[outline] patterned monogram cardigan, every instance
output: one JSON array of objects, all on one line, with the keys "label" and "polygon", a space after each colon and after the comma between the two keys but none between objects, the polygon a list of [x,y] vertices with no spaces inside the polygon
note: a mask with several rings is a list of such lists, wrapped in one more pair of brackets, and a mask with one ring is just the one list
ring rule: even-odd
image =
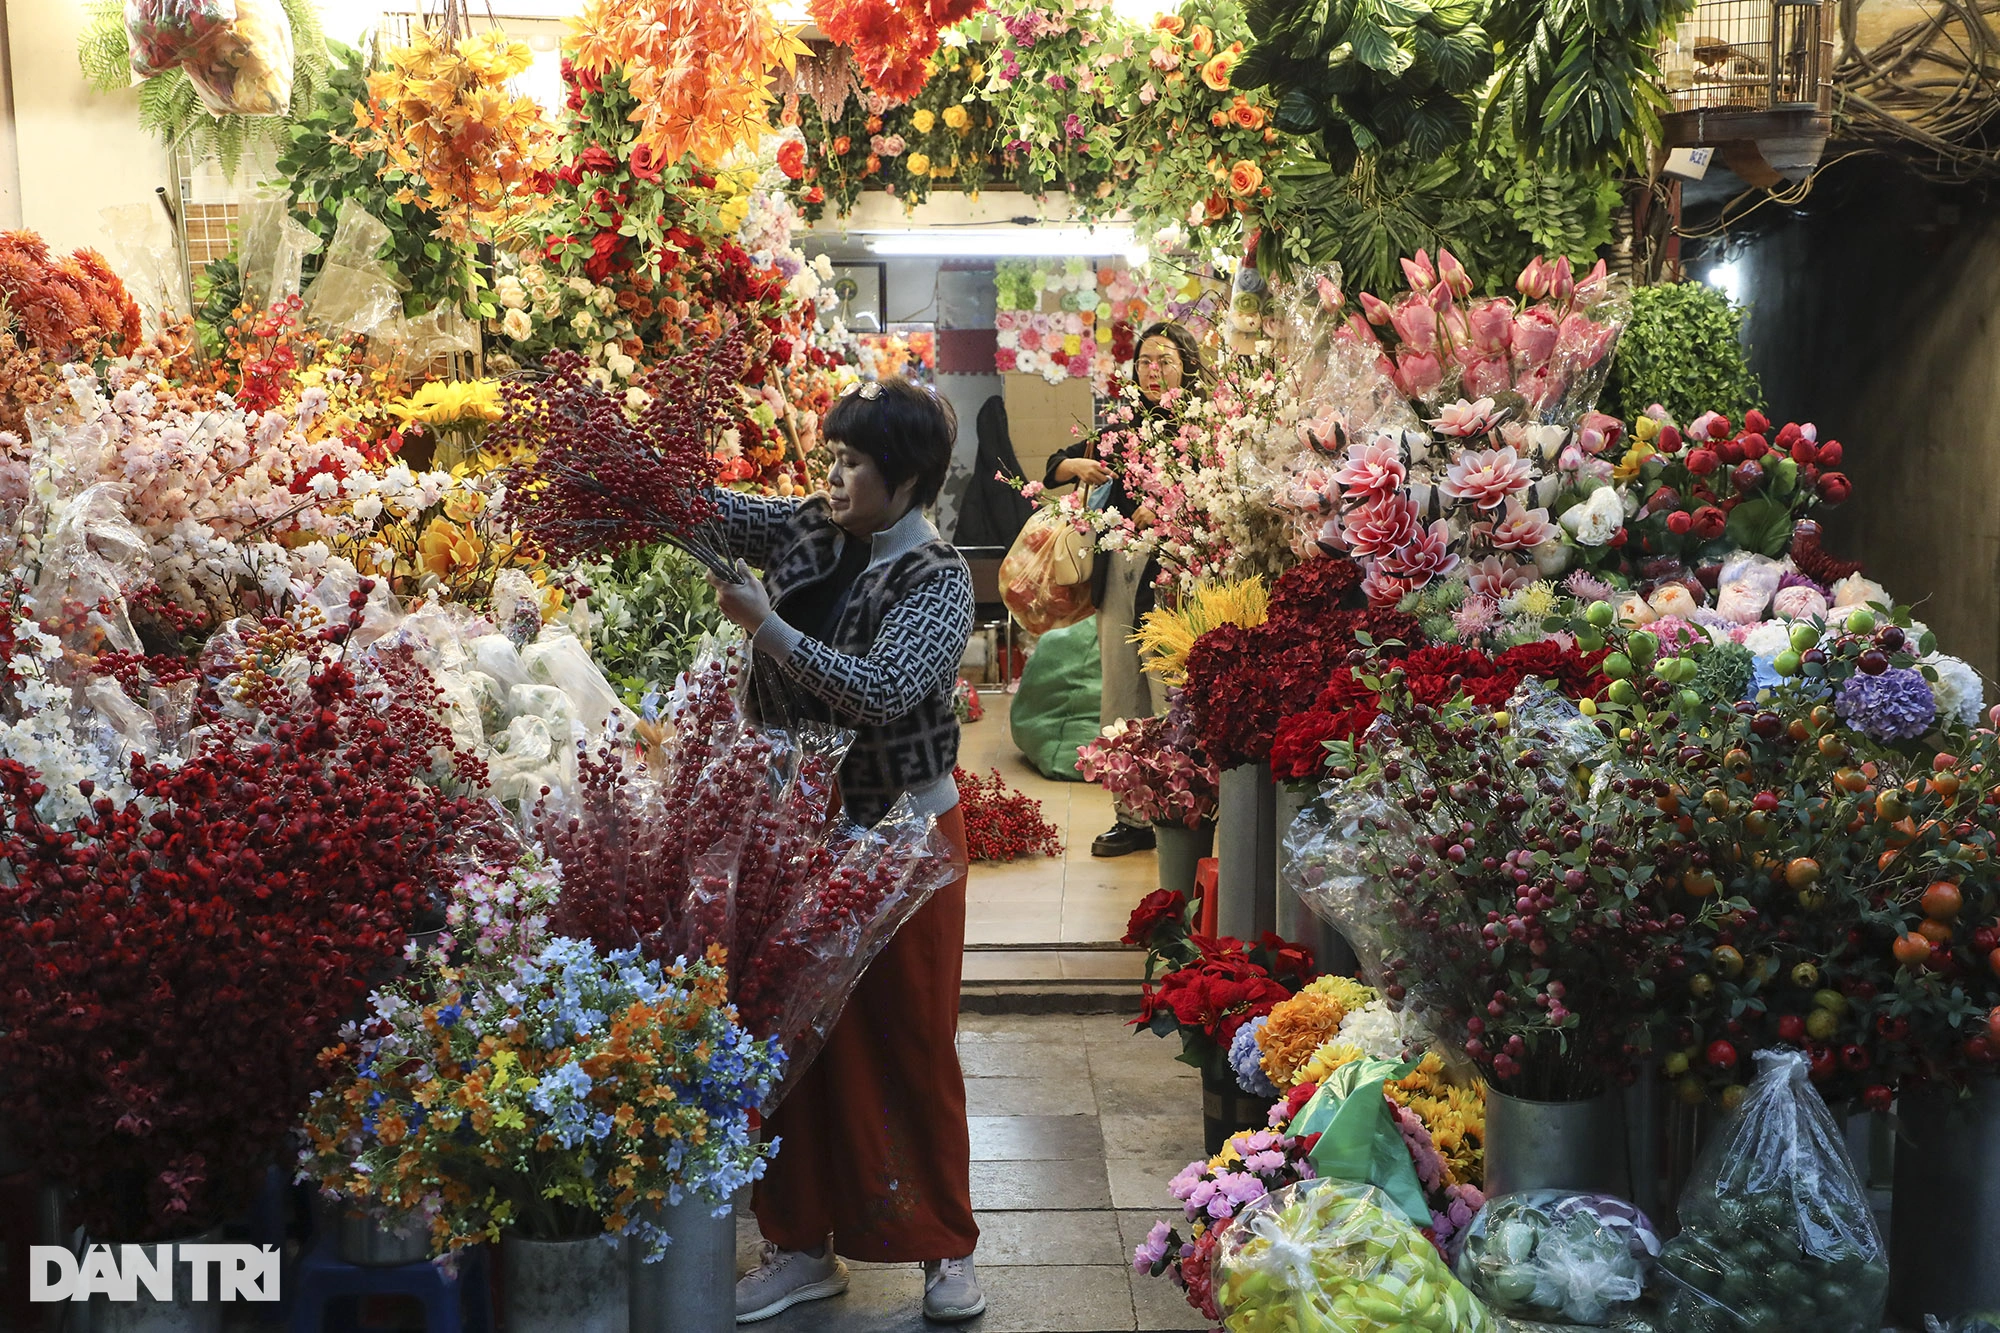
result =
[{"label": "patterned monogram cardigan", "polygon": [[[777,663],[790,682],[828,707],[833,721],[857,733],[841,771],[841,787],[849,816],[866,825],[878,822],[901,793],[909,792],[920,813],[943,815],[959,803],[954,774],[961,735],[952,697],[975,613],[969,568],[920,511],[915,510],[873,539],[869,562],[858,577],[828,643],[809,638],[773,614],[754,636],[755,647]],[[726,553],[761,569],[772,604],[832,573],[848,536],[834,523],[826,500],[760,499],[716,491]]]}]

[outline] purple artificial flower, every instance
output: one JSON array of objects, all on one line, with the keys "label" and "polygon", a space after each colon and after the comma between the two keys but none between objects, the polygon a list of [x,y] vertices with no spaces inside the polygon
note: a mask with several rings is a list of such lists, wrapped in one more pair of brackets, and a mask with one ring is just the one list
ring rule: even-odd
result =
[{"label": "purple artificial flower", "polygon": [[[1066,118],[1064,125],[1065,134],[1071,139],[1081,139],[1085,137],[1087,132],[1081,119],[1077,113],[1072,112]],[[1051,83],[1056,82],[1056,78],[1052,78]]]},{"label": "purple artificial flower", "polygon": [[1836,713],[1852,727],[1879,741],[1913,740],[1928,731],[1936,717],[1936,699],[1928,681],[1915,669],[1892,667],[1875,676],[1859,672],[1841,685],[1836,697]]},{"label": "purple artificial flower", "polygon": [[1613,590],[1610,584],[1586,571],[1578,570],[1571,573],[1566,581],[1567,589],[1579,600],[1592,602],[1612,600]]},{"label": "purple artificial flower", "polygon": [[1164,1220],[1154,1223],[1144,1242],[1135,1250],[1133,1265],[1134,1271],[1149,1275],[1165,1261],[1171,1232],[1170,1224]]},{"label": "purple artificial flower", "polygon": [[1803,573],[1788,571],[1781,576],[1778,586],[1779,591],[1789,587],[1805,587],[1811,589],[1830,602],[1831,594],[1826,587]]}]

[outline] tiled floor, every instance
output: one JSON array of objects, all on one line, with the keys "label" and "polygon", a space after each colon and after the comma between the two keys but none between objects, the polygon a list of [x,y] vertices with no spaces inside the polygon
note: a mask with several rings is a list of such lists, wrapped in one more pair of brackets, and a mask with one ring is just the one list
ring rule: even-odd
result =
[{"label": "tiled floor", "polygon": [[[1042,802],[1044,816],[1062,832],[1065,853],[1061,858],[1039,858],[1001,865],[976,865],[971,869],[968,896],[966,978],[977,982],[1139,977],[1142,965],[1139,955],[1102,948],[1121,939],[1132,907],[1157,885],[1157,861],[1151,852],[1103,861],[1090,856],[1090,842],[1116,819],[1109,796],[1094,784],[1056,782],[1041,777],[1015,749],[1007,728],[1008,695],[987,695],[985,718],[965,728],[960,764],[982,775],[996,768],[1010,785]],[[1079,950],[1076,945],[1096,945],[1100,948]]]},{"label": "tiled floor", "polygon": [[[1168,1281],[1131,1272],[1130,1255],[1156,1219],[1180,1216],[1165,1190],[1171,1176],[1201,1153],[1200,1084],[1192,1069],[1173,1060],[1178,1045],[1132,1030],[1117,1016],[966,1016],[961,1023],[960,1052],[966,1074],[973,1155],[971,1192],[982,1235],[976,1260],[989,1311],[963,1328],[979,1333],[1161,1333],[1207,1327]],[[931,1327],[921,1319],[921,1277],[916,1267],[855,1264],[846,1296],[802,1306],[757,1327],[773,1333],[911,1333]],[[756,1232],[749,1218],[739,1223],[739,1266],[755,1260]]]}]

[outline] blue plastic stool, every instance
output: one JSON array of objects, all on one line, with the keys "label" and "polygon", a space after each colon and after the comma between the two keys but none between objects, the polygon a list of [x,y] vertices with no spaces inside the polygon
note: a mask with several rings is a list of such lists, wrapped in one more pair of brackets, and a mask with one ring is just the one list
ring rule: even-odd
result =
[{"label": "blue plastic stool", "polygon": [[299,1263],[293,1280],[290,1333],[323,1333],[328,1305],[336,1299],[378,1296],[409,1296],[422,1303],[427,1333],[492,1333],[493,1323],[485,1246],[466,1252],[459,1276],[453,1277],[431,1261],[391,1267],[363,1267],[338,1260],[331,1235],[323,1235]]}]

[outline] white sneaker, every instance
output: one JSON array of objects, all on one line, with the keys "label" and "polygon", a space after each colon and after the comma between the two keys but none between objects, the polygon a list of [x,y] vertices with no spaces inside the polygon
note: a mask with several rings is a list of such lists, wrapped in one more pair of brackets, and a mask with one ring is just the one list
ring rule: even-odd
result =
[{"label": "white sneaker", "polygon": [[974,1319],[986,1310],[986,1301],[978,1285],[973,1260],[969,1257],[925,1262],[923,1268],[925,1275],[924,1318],[936,1322],[954,1323]]},{"label": "white sneaker", "polygon": [[783,1250],[765,1241],[758,1267],[736,1282],[736,1323],[745,1324],[769,1319],[798,1304],[840,1295],[849,1288],[849,1272],[827,1243],[822,1256]]}]

